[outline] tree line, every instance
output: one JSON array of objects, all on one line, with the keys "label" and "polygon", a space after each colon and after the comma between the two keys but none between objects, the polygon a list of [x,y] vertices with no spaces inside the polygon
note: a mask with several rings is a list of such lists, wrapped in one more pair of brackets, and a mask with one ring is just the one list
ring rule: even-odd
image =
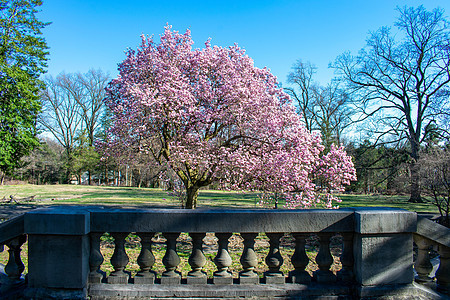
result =
[{"label": "tree line", "polygon": [[[433,194],[431,187],[445,189],[445,184],[430,184],[430,166],[446,166],[449,132],[450,58],[449,23],[442,9],[427,10],[421,6],[417,8],[398,8],[399,16],[393,27],[383,27],[369,34],[366,46],[355,55],[348,52],[341,55],[329,66],[336,70],[336,77],[324,86],[314,80],[316,68],[312,63],[298,60],[293,66],[284,89],[294,103],[303,125],[308,131],[320,133],[326,154],[335,145],[344,146],[353,159],[358,178],[348,189],[355,192],[409,193],[413,202],[422,201],[422,191]],[[48,50],[40,30],[49,24],[38,21],[34,15],[41,1],[8,1],[2,4],[0,66],[1,102],[0,113],[0,166],[2,181],[5,177],[31,181],[38,184],[75,182],[79,183],[142,186],[172,185],[173,181],[167,180],[168,165],[149,163],[150,152],[142,151],[142,144],[123,145],[119,155],[104,156],[103,149],[99,145],[108,141],[117,111],[104,104],[105,97],[112,103],[122,97],[113,91],[119,86],[112,84],[111,78],[100,70],[91,70],[86,73],[62,74],[55,77],[41,77],[45,70]],[[46,132],[38,139],[37,131]],[[443,159],[442,163],[436,164],[437,159]]]}]

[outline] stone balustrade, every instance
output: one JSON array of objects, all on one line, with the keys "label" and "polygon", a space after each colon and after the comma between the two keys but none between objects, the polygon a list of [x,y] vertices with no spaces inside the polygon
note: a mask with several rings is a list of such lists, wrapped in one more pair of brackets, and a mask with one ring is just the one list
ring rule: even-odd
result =
[{"label": "stone balustrade", "polygon": [[[413,260],[413,236],[418,248],[416,263],[417,281],[423,283],[434,282],[429,276],[431,269],[428,259],[429,245],[436,244],[440,255],[440,268],[436,274],[438,291],[448,295],[449,279],[448,229],[437,228],[421,219],[417,223],[417,214],[403,210],[383,208],[371,209],[311,210],[228,210],[132,209],[116,209],[96,207],[54,207],[30,212],[18,219],[0,225],[0,243],[9,246],[9,261],[5,268],[11,282],[23,282],[23,264],[20,258],[20,248],[28,235],[28,272],[23,294],[25,298],[40,299],[55,297],[75,299],[96,299],[144,297],[205,297],[210,298],[257,297],[351,299],[380,297],[388,295],[408,299],[439,298],[440,294],[426,286],[414,283]],[[125,249],[125,240],[130,232],[140,237],[140,252],[135,262],[139,265],[139,271],[133,276],[125,270],[131,259]],[[208,260],[203,252],[205,233],[213,233],[217,240],[217,252],[212,260],[217,268],[209,278],[203,270]],[[177,248],[177,240],[181,233],[188,234],[192,241],[188,262],[189,270],[183,277],[179,270],[181,261]],[[230,238],[234,232],[243,238],[243,248],[238,259],[242,270],[234,275],[229,271],[233,261],[228,248]],[[108,277],[102,269],[105,260],[100,249],[100,239],[105,232],[114,239],[114,252],[110,260],[113,270]],[[260,232],[266,235],[269,244],[264,261],[267,270],[261,274],[255,271],[258,261],[255,252],[255,240]],[[153,253],[153,238],[157,232],[165,238],[166,249],[162,261],[164,271],[157,273],[153,269],[157,261]],[[281,270],[286,261],[281,254],[280,239],[287,234],[291,236],[295,244],[295,250],[289,259],[293,267],[287,273]],[[311,275],[306,269],[310,259],[306,253],[306,240],[314,235],[318,242],[318,252],[314,260],[319,269]],[[340,271],[331,272],[333,260],[330,249],[330,240],[335,236],[340,236]]]},{"label": "stone balustrade", "polygon": [[[432,286],[436,285],[437,290],[445,294],[450,295],[450,230],[447,228],[441,225],[431,221],[423,217],[418,217],[417,226],[417,230],[414,236],[414,241],[417,247],[417,255],[414,266],[417,275],[415,281],[428,286]],[[438,253],[439,265],[438,270],[432,270],[434,269],[430,259],[430,253],[433,249]],[[435,276],[431,275],[432,271],[435,271]]]}]

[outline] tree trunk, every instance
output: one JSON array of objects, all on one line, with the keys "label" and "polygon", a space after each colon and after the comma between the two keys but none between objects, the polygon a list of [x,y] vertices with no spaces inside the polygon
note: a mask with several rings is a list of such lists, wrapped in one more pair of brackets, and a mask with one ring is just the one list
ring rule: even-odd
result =
[{"label": "tree trunk", "polygon": [[407,202],[416,203],[424,203],[421,197],[420,184],[420,166],[418,162],[419,156],[419,143],[417,139],[413,139],[409,142],[411,142],[411,154],[412,161],[410,164],[411,183],[410,190],[410,198]]},{"label": "tree trunk", "polygon": [[186,201],[185,208],[188,209],[195,209],[197,205],[197,201],[198,197],[199,187],[195,186],[192,186],[186,189]]},{"label": "tree trunk", "polygon": [[88,184],[90,187],[92,183],[91,182],[91,172],[92,171],[88,170]]},{"label": "tree trunk", "polygon": [[420,180],[420,167],[418,163],[414,160],[413,161],[410,165],[411,182],[410,191],[410,198],[407,202],[414,203],[423,203],[423,201],[421,197]]}]

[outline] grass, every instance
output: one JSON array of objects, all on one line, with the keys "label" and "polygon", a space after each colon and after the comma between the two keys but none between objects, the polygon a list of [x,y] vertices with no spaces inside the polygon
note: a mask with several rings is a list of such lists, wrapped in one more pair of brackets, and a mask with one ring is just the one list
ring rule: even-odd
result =
[{"label": "grass", "polygon": [[[36,201],[29,203],[35,205],[60,205],[64,204],[89,205],[149,206],[159,206],[180,207],[179,203],[168,196],[167,192],[159,189],[124,187],[89,186],[67,185],[12,185],[8,186],[0,186],[0,199],[9,199],[11,194],[16,198],[21,199],[33,196]],[[341,195],[342,202],[339,207],[374,207],[379,206],[396,207],[419,212],[438,212],[437,208],[430,203],[408,203],[408,196],[364,195]],[[201,190],[199,196],[199,207],[208,207],[259,208],[257,194],[223,191]],[[126,251],[129,257],[129,263],[125,269],[134,274],[140,269],[136,262],[141,248],[139,237],[131,233],[126,239]],[[190,268],[187,262],[192,248],[192,244],[189,236],[184,233],[178,238],[177,251],[182,261],[178,269],[185,277]],[[233,262],[230,268],[236,278],[242,267],[239,260],[243,248],[242,239],[239,234],[235,234],[230,240],[229,252]],[[205,239],[204,248],[207,263],[204,269],[210,278],[216,269],[213,260],[217,252],[217,244],[214,236],[210,234],[210,238]],[[256,240],[255,249],[259,262],[256,269],[260,276],[267,270],[264,261],[268,251],[268,239],[263,233]],[[152,269],[160,275],[165,269],[162,263],[162,258],[165,253],[165,240],[163,236],[158,235],[153,238],[153,252],[156,258],[156,262]],[[113,269],[110,260],[114,250],[113,238],[106,234],[102,237],[101,250],[105,260],[101,267],[108,275]],[[281,242],[280,252],[285,260],[281,270],[286,274],[293,269],[290,259],[294,251],[294,244],[291,237],[284,237]],[[317,243],[313,240],[308,242],[307,253],[310,260],[307,270],[310,274],[317,269],[314,258],[317,254]],[[339,255],[340,249],[339,244],[331,250],[335,261],[331,268],[335,272],[340,269]],[[22,259],[26,267],[25,273],[27,273],[27,243],[22,246]],[[6,264],[8,257],[8,251],[3,251],[0,255],[0,263]],[[9,204],[1,204],[0,210],[4,207],[14,208],[16,206]]]},{"label": "grass", "polygon": [[[11,185],[7,186],[0,186],[0,198],[9,199],[10,194],[18,199],[33,196],[38,200],[32,203],[37,205],[44,204],[59,204],[100,205],[141,206],[159,206],[180,207],[180,203],[168,196],[167,191],[159,189],[127,187],[92,186],[68,185]],[[345,194],[340,196],[343,202],[338,205],[341,207],[372,207],[381,206],[403,208],[411,211],[422,212],[438,212],[437,208],[429,202],[423,203],[408,203],[408,196],[394,195],[349,195]],[[198,203],[198,207],[208,207],[215,208],[222,207],[245,208],[261,208],[258,204],[258,197],[256,193],[248,193],[227,191],[205,190],[201,190],[199,194]],[[284,205],[280,202],[279,207]]]},{"label": "grass", "polygon": [[[26,198],[34,195],[36,200],[40,200],[32,204],[68,204],[91,205],[122,205],[126,206],[130,205],[151,206],[180,206],[179,202],[169,197],[167,191],[160,189],[125,187],[93,186],[65,185],[10,185],[10,186],[0,186],[0,198],[9,199],[10,194],[17,198]],[[257,204],[258,200],[257,195],[253,193],[246,193],[221,191],[201,190],[199,196],[199,205],[211,207],[240,207],[244,208],[259,207]]]}]

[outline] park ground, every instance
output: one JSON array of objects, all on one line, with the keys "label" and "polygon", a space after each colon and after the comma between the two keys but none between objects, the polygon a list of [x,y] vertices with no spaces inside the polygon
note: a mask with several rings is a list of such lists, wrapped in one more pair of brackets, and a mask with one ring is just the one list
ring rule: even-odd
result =
[{"label": "park ground", "polygon": [[[0,219],[4,220],[31,209],[42,206],[55,205],[108,205],[124,207],[180,207],[180,203],[168,195],[167,191],[159,189],[124,187],[70,185],[7,185],[0,187]],[[408,203],[408,195],[364,195],[342,194],[340,207],[373,207],[380,206],[401,208],[418,212],[438,212],[437,208],[429,202],[423,203]],[[258,197],[256,193],[209,190],[201,190],[199,196],[199,208],[261,208]],[[135,274],[139,268],[136,261],[140,251],[139,237],[131,233],[126,239],[126,251],[131,261],[125,269]],[[187,262],[191,250],[191,241],[187,233],[182,233],[178,240],[177,251],[182,261],[180,265],[181,272],[186,275],[190,268]],[[213,259],[217,250],[217,245],[213,234],[209,232],[204,240],[204,252],[207,259],[205,269],[210,277],[215,269]],[[153,238],[153,252],[156,258],[156,262],[153,269],[160,274],[165,269],[161,262],[165,252],[165,239],[160,233]],[[105,259],[102,269],[109,274],[113,269],[110,261],[114,248],[113,238],[108,234],[102,236],[101,251]],[[238,272],[242,269],[238,258],[242,252],[242,238],[236,233],[230,240],[230,252],[233,262],[231,269],[234,273]],[[267,269],[263,262],[268,250],[268,240],[264,234],[260,234],[256,241],[255,248],[259,263],[256,269],[261,274]],[[291,236],[284,236],[281,241],[282,253],[284,260],[282,271],[286,272],[292,269],[290,258],[294,251],[294,244]],[[317,269],[314,258],[318,250],[318,246],[313,237],[307,244],[307,254],[310,258],[310,263],[306,269],[311,273]],[[340,243],[338,239],[331,248],[335,263],[331,269],[335,271],[340,269]],[[3,251],[0,255],[0,263],[6,264],[8,257],[8,251]],[[23,247],[22,258],[27,269],[27,242]],[[277,207],[282,208],[283,202]]]},{"label": "park ground", "polygon": [[[17,203],[8,203],[12,196],[21,205],[63,205],[67,204],[76,205],[106,205],[129,206],[156,206],[181,207],[179,201],[170,196],[167,191],[161,189],[126,187],[71,185],[27,185],[10,185],[0,186],[0,205],[5,206]],[[437,208],[431,203],[431,198],[425,197],[425,203],[408,203],[409,195],[389,195],[373,194],[369,195],[353,194],[343,194],[338,197],[343,201],[337,204],[341,207],[375,207],[380,206],[400,208],[417,212],[438,212]],[[244,192],[207,190],[201,190],[199,194],[199,208],[205,207],[214,208],[263,208],[259,203],[259,199],[257,193]],[[280,203],[277,207],[282,208],[284,203]]]}]

